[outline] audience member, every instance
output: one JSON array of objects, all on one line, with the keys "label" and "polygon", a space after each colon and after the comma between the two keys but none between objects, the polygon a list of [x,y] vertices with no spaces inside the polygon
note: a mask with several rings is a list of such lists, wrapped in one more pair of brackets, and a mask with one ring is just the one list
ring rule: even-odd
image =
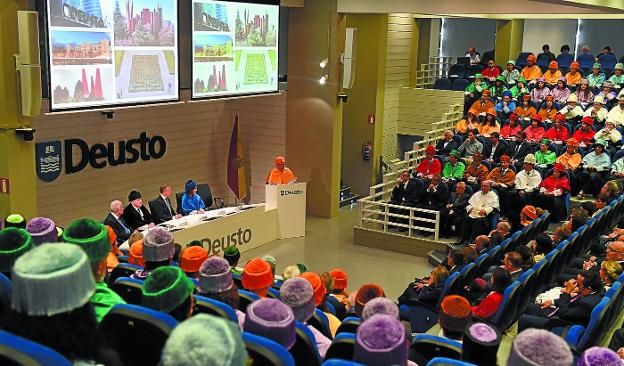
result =
[{"label": "audience member", "polygon": [[294,346],[296,339],[295,317],[291,308],[283,302],[276,299],[266,298],[257,300],[248,305],[243,330],[273,340],[289,350]]},{"label": "audience member", "polygon": [[545,233],[538,233],[534,239],[529,244],[533,249],[534,257],[534,261],[538,262],[543,259],[546,255],[552,251],[553,247],[553,242],[551,238]]},{"label": "audience member", "polygon": [[446,130],[443,135],[443,139],[438,142],[435,147],[439,155],[444,156],[448,156],[450,152],[458,148],[459,146],[453,137],[454,137],[454,132],[451,130]]},{"label": "audience member", "polygon": [[444,181],[450,183],[448,184],[453,184],[459,180],[463,179],[463,175],[465,170],[465,164],[458,160],[462,157],[457,150],[453,149],[448,155],[448,161],[445,165],[442,172],[442,177]]},{"label": "audience member", "polygon": [[558,62],[553,60],[554,61],[550,61],[547,71],[543,73],[543,77],[546,83],[550,85],[550,86],[554,86],[556,85],[558,80],[563,76],[559,68]]},{"label": "audience member", "polygon": [[241,274],[243,273],[235,269],[238,264],[240,259],[240,251],[237,246],[233,245],[232,245],[225,248],[223,258],[227,260],[233,273]]},{"label": "audience member", "polygon": [[401,305],[415,305],[419,303],[423,303],[434,307],[438,302],[445,282],[449,275],[447,268],[442,265],[437,265],[431,272],[428,278],[422,279],[415,278],[413,282],[409,283],[407,287],[398,299],[398,303]]},{"label": "audience member", "polygon": [[542,105],[538,113],[542,118],[542,120],[546,122],[551,123],[555,120],[555,117],[557,113],[557,109],[554,104],[555,97],[553,95],[549,95],[545,97],[545,101]]},{"label": "audience member", "polygon": [[544,137],[549,139],[557,145],[563,144],[566,140],[570,138],[570,134],[569,131],[564,124],[565,122],[565,117],[560,114],[556,114],[553,119],[553,125],[548,129],[544,135]]},{"label": "audience member", "polygon": [[497,366],[497,354],[502,338],[500,332],[494,327],[482,322],[476,322],[466,328],[463,336],[462,353],[461,357],[462,361],[468,362],[485,366]]},{"label": "audience member", "polygon": [[[489,173],[485,179],[487,181],[491,184],[492,189],[496,191],[499,197],[504,197],[508,189],[513,188],[516,174],[510,167],[510,157],[507,155],[502,155],[500,158],[500,166],[495,168]],[[505,207],[501,207],[501,212],[506,212]]]},{"label": "audience member", "polygon": [[477,306],[472,306],[472,312],[475,316],[485,320],[491,320],[496,314],[503,300],[503,294],[505,290],[511,283],[511,277],[509,272],[504,269],[499,267],[492,272],[491,281],[491,285],[492,291],[482,300],[481,300]]},{"label": "audience member", "polygon": [[517,172],[523,165],[525,157],[529,154],[532,150],[531,144],[526,140],[526,135],[523,131],[519,131],[515,136],[515,141],[510,141],[508,151],[511,159],[511,163],[515,168]]},{"label": "audience member", "polygon": [[357,317],[361,316],[363,309],[367,302],[374,298],[381,297],[385,297],[384,293],[383,288],[375,284],[364,284],[357,292],[355,297],[354,310]]},{"label": "audience member", "polygon": [[347,275],[345,271],[336,267],[335,269],[331,270],[330,273],[334,280],[334,285],[332,290],[327,300],[333,305],[336,311],[336,316],[340,319],[344,318],[349,307],[350,306],[349,293],[347,289]]},{"label": "audience member", "polygon": [[[489,79],[487,80],[492,81],[496,80],[500,73],[499,69],[495,64],[494,60],[488,60],[487,62],[487,66],[482,70],[481,74],[482,74],[484,78]],[[503,80],[504,82],[504,78],[503,76]]]},{"label": "audience member", "polygon": [[592,108],[588,108],[585,112],[584,117],[590,117],[594,120],[600,124],[604,123],[607,118],[608,114],[608,110],[604,106],[604,98],[598,96],[593,99],[593,104]]},{"label": "audience member", "polygon": [[524,160],[524,169],[515,175],[514,189],[508,190],[505,197],[508,214],[514,224],[518,224],[519,207],[523,207],[527,204],[530,203],[534,192],[538,189],[541,182],[542,181],[541,176],[534,168],[537,160],[533,154],[528,154]]},{"label": "audience member", "polygon": [[209,255],[208,251],[201,246],[192,246],[186,248],[181,251],[180,256],[180,267],[185,273],[189,277],[194,279],[198,279],[198,275],[199,269],[203,262],[208,259]]},{"label": "audience member", "polygon": [[616,63],[614,69],[614,73],[608,80],[612,83],[613,83],[615,88],[617,89],[621,89],[624,84],[624,73],[623,75],[624,68],[624,64],[620,63]]},{"label": "audience member", "polygon": [[472,108],[466,113],[466,117],[457,122],[457,123],[454,127],[456,133],[461,134],[459,135],[467,136],[468,131],[476,130],[479,123],[477,110]]},{"label": "audience member", "polygon": [[575,61],[570,64],[570,68],[568,73],[565,76],[566,81],[569,86],[573,87],[577,86],[580,82],[582,78],[582,74],[579,71],[580,65],[579,63]]},{"label": "audience member", "polygon": [[[499,244],[510,237],[510,233],[511,227],[509,223],[505,221],[499,221],[497,224],[495,229],[490,232],[489,236],[482,235],[477,237],[475,241],[478,256],[479,255],[483,254],[486,250]],[[484,242],[483,246],[478,244],[480,240]],[[485,241],[486,237],[488,239],[486,243]]]},{"label": "audience member", "polygon": [[605,74],[602,72],[600,63],[593,63],[591,72],[587,77],[589,85],[591,89],[596,90],[600,89],[605,80]]},{"label": "audience member", "polygon": [[581,54],[577,56],[577,60],[582,68],[591,68],[594,63],[596,58],[595,57],[591,52],[590,54],[590,48],[588,45],[584,45],[581,50],[582,52]]},{"label": "audience member", "polygon": [[408,349],[409,343],[406,337],[406,333],[400,321],[389,315],[381,314],[376,314],[369,318],[358,327],[357,332],[353,360],[360,363],[372,366],[395,365],[403,365],[414,366],[417,365],[408,359]]},{"label": "audience member", "polygon": [[[488,85],[484,85],[481,94],[480,98],[472,103],[470,99],[466,105],[470,106],[469,110],[471,109],[475,111],[477,116],[480,115],[485,115],[488,109],[494,108],[494,105],[490,99],[491,95],[490,91],[485,87]],[[475,77],[480,76],[480,74],[476,74]],[[470,98],[469,96],[466,97]]]},{"label": "audience member", "polygon": [[574,358],[568,345],[564,339],[547,330],[537,329],[528,329],[519,333],[513,341],[507,364],[509,366],[522,366],[526,365],[539,366],[567,366],[573,363]]},{"label": "audience member", "polygon": [[[474,75],[474,81],[468,84],[464,92],[465,97],[464,100],[465,106],[473,105],[479,102],[482,104],[483,100],[486,95],[485,91],[488,90],[487,97],[489,99],[490,94],[487,83],[483,79],[482,74],[478,73]],[[491,102],[488,103],[492,104]],[[478,112],[481,113],[481,111]]]},{"label": "audience member", "polygon": [[562,221],[566,218],[565,197],[571,190],[570,183],[566,176],[566,169],[561,163],[556,163],[552,172],[553,173],[540,183],[540,189],[534,200],[536,205],[545,209],[552,213],[551,222],[557,223]]},{"label": "audience member", "polygon": [[577,91],[574,93],[577,97],[578,102],[581,106],[582,109],[586,109],[589,105],[593,103],[594,99],[594,95],[589,86],[589,83],[587,79],[581,79]]},{"label": "audience member", "polygon": [[0,230],[0,273],[4,274],[7,278],[11,279],[11,270],[13,267],[16,260],[22,255],[31,249],[35,245],[29,232],[23,229],[15,227],[8,227]]},{"label": "audience member", "polygon": [[39,245],[43,243],[50,243],[57,242],[58,234],[55,223],[51,219],[44,217],[36,217],[30,220],[29,220],[25,228],[28,232],[32,238],[32,245]]},{"label": "audience member", "polygon": [[440,174],[442,170],[441,164],[439,160],[435,158],[436,151],[434,146],[428,145],[425,149],[425,158],[417,165],[415,173],[416,177],[423,179],[431,179],[434,174]]},{"label": "audience member", "polygon": [[465,56],[466,57],[470,58],[470,64],[478,64],[482,61],[481,60],[479,52],[476,51],[474,47],[469,47]]},{"label": "audience member", "polygon": [[234,366],[248,366],[248,355],[240,332],[230,321],[216,316],[205,314],[198,314],[176,326],[168,338],[163,348],[161,362],[163,366],[201,366],[205,365]]},{"label": "audience member", "polygon": [[142,267],[146,266],[145,265],[145,261],[143,257],[143,239],[137,241],[131,245],[128,254],[128,263]]},{"label": "audience member", "polygon": [[504,79],[502,76],[498,76],[489,88],[491,96],[491,98],[495,99],[499,99],[503,97],[503,93],[508,90],[507,89],[504,84]]},{"label": "audience member", "polygon": [[4,223],[4,228],[13,227],[24,229],[25,229],[27,225],[27,221],[26,220],[22,215],[18,214],[10,214],[5,218]]},{"label": "audience member", "polygon": [[146,232],[143,242],[143,250],[142,255],[145,262],[144,268],[138,270],[130,277],[141,280],[145,280],[151,271],[163,266],[169,266],[175,253],[175,248],[172,234],[163,228],[161,227],[155,227]]},{"label": "audience member", "polygon": [[618,126],[624,126],[624,93],[621,92],[617,99],[617,105],[610,109],[607,115],[607,120],[611,121]]},{"label": "audience member", "polygon": [[290,265],[285,268],[282,277],[284,281],[288,280],[290,278],[298,277],[301,273],[299,267],[296,265]]},{"label": "audience member", "polygon": [[466,298],[456,295],[449,295],[444,298],[440,304],[439,319],[439,323],[441,330],[439,336],[450,339],[455,341],[462,342],[464,330],[471,323],[472,315],[472,307]]},{"label": "audience member", "polygon": [[[450,193],[450,197],[448,203],[440,211],[441,235],[443,238],[450,237],[453,231],[458,232],[461,230],[461,224],[466,214],[466,206],[468,205],[468,201],[470,197],[466,192],[466,182],[458,182],[455,186],[455,190]],[[455,230],[452,230],[454,226]]]},{"label": "audience member", "polygon": [[[477,129],[480,135],[484,137],[489,137],[492,133],[500,131],[500,126],[497,120],[497,110],[494,108],[490,108],[486,113],[485,117],[478,126]],[[513,109],[510,110],[513,111]]]},{"label": "audience member", "polygon": [[584,113],[583,109],[578,104],[578,98],[576,94],[570,94],[566,100],[566,105],[558,111],[565,117],[567,121],[575,121],[575,122],[579,120],[583,117]]},{"label": "audience member", "polygon": [[245,313],[239,310],[239,289],[233,281],[232,276],[228,262],[223,258],[216,256],[212,256],[203,262],[199,270],[199,283],[197,287],[197,291],[199,295],[214,299],[230,306],[236,313],[239,325],[242,330],[245,318]]},{"label": "audience member", "polygon": [[616,129],[613,121],[607,120],[604,128],[595,133],[594,139],[599,140],[597,139],[603,140],[607,142],[607,148],[612,157],[617,151],[621,149],[622,145],[622,136],[620,132]]},{"label": "audience member", "polygon": [[483,156],[488,163],[493,166],[500,164],[500,157],[505,154],[508,147],[507,143],[501,143],[500,136],[500,132],[492,132],[489,138],[490,144],[486,144],[483,151]]},{"label": "audience member", "polygon": [[489,188],[491,188],[489,181],[483,181],[479,192],[474,193],[470,199],[466,208],[467,214],[464,218],[462,226],[462,232],[457,244],[464,244],[481,234],[485,234],[490,226],[491,215],[499,211],[499,199],[497,194]]},{"label": "audience member", "polygon": [[517,81],[514,86],[510,88],[510,92],[512,93],[512,98],[517,101],[521,101],[523,96],[526,95],[530,94],[530,92],[526,79],[521,76],[517,78]]},{"label": "audience member", "polygon": [[534,83],[536,79],[541,77],[542,73],[540,69],[536,64],[536,59],[535,55],[531,54],[527,58],[527,65],[523,68],[521,72],[521,76],[525,78],[529,83]]},{"label": "audience member", "polygon": [[500,136],[507,140],[511,139],[515,139],[515,135],[523,130],[522,126],[518,122],[518,116],[513,112],[509,117],[509,122],[503,125],[500,132]]},{"label": "audience member", "polygon": [[576,179],[579,192],[578,193],[578,198],[583,198],[587,194],[593,195],[598,193],[605,182],[611,165],[611,160],[607,153],[604,152],[607,144],[604,140],[596,139],[594,145],[594,150],[584,156],[580,169],[577,172]]},{"label": "audience member", "polygon": [[[566,83],[566,79],[562,77],[556,82],[556,86],[552,88],[550,94],[553,98],[555,103],[561,104],[566,102],[571,92]],[[546,101],[546,97],[544,101]],[[578,94],[577,97],[578,99]]]},{"label": "audience member", "polygon": [[465,170],[463,176],[465,181],[473,190],[473,192],[477,190],[481,184],[486,178],[489,172],[488,168],[482,163],[482,155],[479,151],[472,154],[472,161]]},{"label": "audience member", "polygon": [[602,347],[590,347],[583,352],[580,357],[577,363],[577,366],[596,366],[601,365],[605,366],[612,365],[614,366],[622,364],[622,360],[618,354],[610,349]]},{"label": "audience member", "polygon": [[594,123],[594,118],[587,116],[582,118],[581,123],[581,127],[575,131],[572,137],[578,142],[580,147],[584,148],[588,146],[592,145],[595,133],[592,127]]},{"label": "audience member", "polygon": [[501,76],[503,76],[507,85],[515,85],[520,75],[520,73],[515,67],[515,61],[513,60],[509,60],[507,64],[505,69],[502,73]]},{"label": "audience member", "polygon": [[242,282],[244,289],[253,292],[262,298],[267,296],[268,288],[273,285],[274,277],[271,270],[271,266],[265,261],[259,258],[254,258],[245,265],[242,275]]},{"label": "audience member", "polygon": [[536,81],[536,85],[531,91],[530,95],[532,101],[538,105],[545,101],[546,96],[551,95],[550,89],[546,86],[546,82],[543,77],[539,77]]},{"label": "audience member", "polygon": [[525,120],[529,120],[538,113],[537,112],[536,108],[531,105],[531,94],[523,94],[521,104],[515,109],[514,113],[521,119]]},{"label": "audience member", "polygon": [[391,300],[387,298],[383,297],[379,297],[371,300],[365,305],[362,314],[361,320],[365,321],[373,316],[377,314],[383,314],[391,316],[395,319],[399,320],[400,315],[398,306]]},{"label": "audience member", "polygon": [[[409,171],[402,171],[395,186],[392,191],[391,200],[388,202],[393,205],[409,207],[416,207],[421,200],[424,193],[424,186],[422,180],[413,180],[409,179]],[[408,214],[406,209],[390,208],[390,213]],[[398,219],[393,217],[391,221],[397,221],[401,223],[406,223],[406,219]],[[398,229],[404,231],[405,227],[401,227]],[[439,163],[440,162],[435,159]]]},{"label": "audience member", "polygon": [[526,135],[526,140],[530,143],[536,144],[542,139],[546,132],[542,124],[542,118],[538,113],[531,118],[531,124],[523,131]]},{"label": "audience member", "polygon": [[193,293],[195,286],[193,282],[185,275],[181,268],[172,266],[163,266],[156,269],[149,274],[142,287],[142,305],[170,315],[180,322],[191,317],[195,303]]}]

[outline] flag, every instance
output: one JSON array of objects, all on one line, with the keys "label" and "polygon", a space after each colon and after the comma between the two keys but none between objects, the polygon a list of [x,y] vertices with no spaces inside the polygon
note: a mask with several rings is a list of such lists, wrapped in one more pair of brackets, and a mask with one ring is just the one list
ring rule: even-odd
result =
[{"label": "flag", "polygon": [[244,150],[240,139],[239,124],[239,117],[237,113],[232,132],[230,143],[227,166],[227,184],[238,200],[241,200],[247,196],[244,162]]}]

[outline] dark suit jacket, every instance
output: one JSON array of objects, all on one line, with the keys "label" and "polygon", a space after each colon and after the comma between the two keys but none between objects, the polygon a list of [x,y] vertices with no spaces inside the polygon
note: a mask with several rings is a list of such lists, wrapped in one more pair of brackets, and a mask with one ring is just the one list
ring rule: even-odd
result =
[{"label": "dark suit jacket", "polygon": [[562,293],[559,299],[555,301],[554,305],[559,308],[558,312],[554,314],[561,319],[580,325],[586,326],[589,322],[592,310],[602,300],[602,294],[599,292],[582,297],[573,301],[569,294]]},{"label": "dark suit jacket", "polygon": [[[104,220],[104,224],[110,226],[116,234],[118,243],[123,243],[129,238],[132,233],[132,228],[127,224],[123,218],[123,214],[118,221],[109,211],[109,213]],[[124,225],[129,229],[127,233],[122,226],[119,221],[123,221]]]},{"label": "dark suit jacket", "polygon": [[391,202],[395,204],[403,204],[409,206],[415,206],[420,200],[422,196],[423,192],[422,181],[410,180],[408,182],[406,188],[403,183],[393,188]]},{"label": "dark suit jacket", "polygon": [[452,139],[447,143],[446,147],[444,146],[445,140],[443,140],[439,141],[436,145],[436,150],[438,155],[444,156],[448,156],[453,149],[456,149],[460,146],[458,146],[456,141]]},{"label": "dark suit jacket", "polygon": [[[494,150],[493,160],[497,163],[500,163],[500,157],[503,155],[507,153],[508,146],[505,143],[499,142]],[[483,158],[486,159],[490,159],[490,155],[492,154],[493,146],[492,144],[486,144],[486,146],[484,146],[483,153]]]},{"label": "dark suit jacket", "polygon": [[140,208],[143,213],[143,220],[134,207],[129,203],[124,209],[123,217],[125,221],[131,229],[135,230],[144,225],[148,224],[153,223],[152,217],[149,211],[143,206]]},{"label": "dark suit jacket", "polygon": [[[160,194],[157,198],[149,202],[152,218],[155,224],[159,224],[173,219],[172,213],[174,216],[177,211],[174,210],[170,200],[167,198],[166,202]],[[167,207],[168,205],[171,210],[171,213]]]},{"label": "dark suit jacket", "polygon": [[460,214],[465,214],[466,212],[466,208],[468,204],[470,197],[471,196],[466,193],[465,192],[462,196],[458,196],[456,192],[454,190],[450,195],[449,203],[453,205],[452,210]]},{"label": "dark suit jacket", "polygon": [[508,151],[508,155],[509,155],[511,159],[515,159],[519,161],[523,161],[524,157],[529,153],[531,152],[531,145],[527,141],[523,141],[519,150],[517,154],[516,155],[516,150],[517,142],[513,141],[509,143]]},{"label": "dark suit jacket", "polygon": [[449,189],[445,182],[440,182],[436,187],[436,192],[430,192],[426,189],[429,187],[425,187],[425,190],[423,202],[423,207],[429,209],[438,210],[445,206],[448,200],[449,196]]}]

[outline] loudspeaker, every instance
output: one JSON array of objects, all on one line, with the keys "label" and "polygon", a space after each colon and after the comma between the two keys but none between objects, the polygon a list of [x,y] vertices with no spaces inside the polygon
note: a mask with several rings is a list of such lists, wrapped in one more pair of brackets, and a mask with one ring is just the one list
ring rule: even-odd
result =
[{"label": "loudspeaker", "polygon": [[349,27],[346,30],[345,45],[345,49],[343,59],[343,67],[342,84],[342,88],[347,89],[352,88],[355,79],[357,47],[357,41],[358,29]]},{"label": "loudspeaker", "polygon": [[16,61],[16,69],[19,73],[20,93],[22,116],[33,117],[39,115],[41,107],[41,75],[40,62],[39,43],[38,12],[34,11],[17,11],[18,27],[19,55],[15,55]]}]

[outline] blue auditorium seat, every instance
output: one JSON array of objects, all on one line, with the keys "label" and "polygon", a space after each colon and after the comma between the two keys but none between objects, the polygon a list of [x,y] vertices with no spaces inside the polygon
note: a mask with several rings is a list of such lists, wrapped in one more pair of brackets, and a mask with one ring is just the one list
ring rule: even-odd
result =
[{"label": "blue auditorium seat", "polygon": [[286,348],[274,341],[261,336],[246,332],[242,332],[242,337],[250,359],[253,360],[253,365],[264,365],[287,366],[295,366],[295,362],[293,357]]},{"label": "blue auditorium seat", "polygon": [[427,304],[421,303],[409,306],[409,311],[410,325],[413,333],[423,333],[430,329],[434,325],[438,322],[438,316],[440,303],[445,296],[453,294],[452,289],[456,289],[461,281],[461,276],[459,272],[455,272],[446,279],[440,296],[438,302],[435,307],[433,307]]},{"label": "blue auditorium seat", "polygon": [[0,273],[0,301],[3,301],[5,304],[10,305],[12,298],[12,283],[10,279],[6,276],[4,274]]},{"label": "blue auditorium seat", "polygon": [[507,330],[513,323],[516,312],[522,293],[520,283],[519,281],[515,281],[507,287],[503,294],[503,300],[492,320],[487,322],[494,325],[503,332]]},{"label": "blue auditorium seat", "polygon": [[521,68],[522,68],[527,65],[527,59],[530,54],[532,54],[532,52],[523,52],[519,54],[517,59],[516,62],[516,67]]},{"label": "blue auditorium seat", "polygon": [[297,366],[303,365],[304,366],[320,366],[321,360],[316,344],[315,338],[312,332],[302,322],[296,321],[296,342],[290,350],[291,354],[295,360]]},{"label": "blue auditorium seat", "polygon": [[268,289],[267,297],[273,298],[279,300],[281,300],[281,296],[279,290],[271,287],[271,288]]},{"label": "blue auditorium seat", "polygon": [[451,83],[449,79],[445,78],[439,78],[434,82],[433,89],[444,90],[451,90]]},{"label": "blue auditorium seat", "polygon": [[128,304],[120,304],[113,307],[100,323],[100,330],[111,348],[118,353],[123,364],[132,365],[156,366],[160,361],[161,351],[171,332],[178,323],[175,318],[167,314],[140,306]]},{"label": "blue auditorium seat", "polygon": [[474,364],[454,359],[443,357],[436,357],[432,359],[425,365],[428,366],[479,366]]},{"label": "blue auditorium seat", "polygon": [[127,302],[127,303],[132,304],[140,305],[142,297],[142,291],[143,281],[136,279],[128,277],[120,277],[115,280],[115,282],[109,287]]},{"label": "blue auditorium seat", "polygon": [[243,312],[246,312],[247,306],[253,302],[254,301],[260,299],[260,297],[254,293],[246,290],[239,289],[239,310]]},{"label": "blue auditorium seat", "polygon": [[349,333],[356,333],[357,329],[361,322],[361,319],[357,317],[352,316],[348,316],[344,318],[344,319],[341,323],[336,332],[336,336],[340,333],[346,332]]},{"label": "blue auditorium seat", "polygon": [[349,361],[340,359],[329,359],[323,363],[322,366],[366,366],[364,365],[353,361]]},{"label": "blue auditorium seat", "polygon": [[451,65],[448,72],[449,78],[462,79],[465,77],[466,73],[466,66],[462,64],[454,64],[452,65]]},{"label": "blue auditorium seat", "polygon": [[0,365],[54,366],[70,366],[73,364],[59,353],[47,347],[10,333],[4,331],[0,331]]},{"label": "blue auditorium seat", "polygon": [[317,308],[315,308],[315,311],[312,316],[308,321],[308,324],[312,326],[317,330],[327,337],[330,341],[333,337],[330,328],[329,324],[329,320],[327,316],[324,312]]},{"label": "blue auditorium seat", "polygon": [[108,282],[110,284],[114,283],[118,278],[123,277],[129,277],[133,274],[138,270],[142,268],[140,266],[128,263],[120,263],[116,266],[115,266],[109,275]]},{"label": "blue auditorium seat", "polygon": [[355,343],[356,339],[356,334],[352,333],[345,332],[341,333],[337,333],[330,346],[326,354],[325,359],[336,359],[351,360],[353,359]]},{"label": "blue auditorium seat", "polygon": [[195,305],[194,309],[193,314],[200,313],[215,315],[238,323],[238,318],[236,312],[228,305],[224,303],[214,299],[202,296],[195,295]]},{"label": "blue auditorium seat", "polygon": [[451,89],[454,91],[464,91],[468,85],[469,83],[469,81],[465,79],[461,78],[460,78],[453,81]]},{"label": "blue auditorium seat", "polygon": [[427,334],[417,334],[414,338],[410,347],[409,354],[409,359],[420,365],[426,365],[431,360],[436,357],[445,357],[458,360],[461,358],[462,348],[462,344],[459,342],[445,338]]},{"label": "blue auditorium seat", "polygon": [[580,325],[573,325],[563,330],[562,337],[573,347],[579,352],[581,352],[588,348],[599,344],[604,336],[605,332],[608,328],[607,322],[608,318],[606,315],[609,310],[611,303],[611,299],[605,296],[592,311],[589,324],[585,327]]}]

